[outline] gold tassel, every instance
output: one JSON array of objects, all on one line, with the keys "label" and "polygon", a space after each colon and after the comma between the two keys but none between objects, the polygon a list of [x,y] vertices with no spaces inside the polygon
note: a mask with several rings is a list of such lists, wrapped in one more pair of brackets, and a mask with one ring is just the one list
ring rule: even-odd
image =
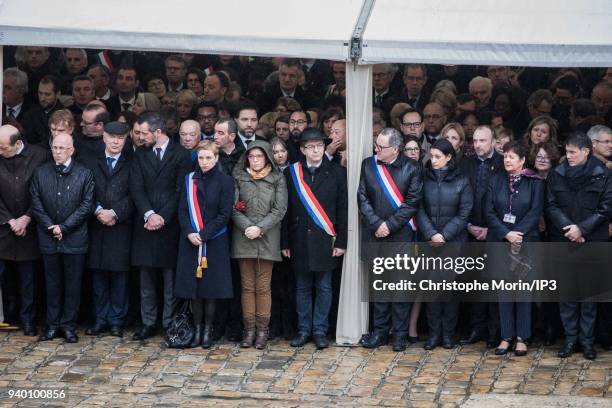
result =
[{"label": "gold tassel", "polygon": [[196,278],[200,279],[203,276],[202,269],[199,265],[196,270]]},{"label": "gold tassel", "polygon": [[207,259],[206,257],[202,257],[200,263],[201,268],[203,269],[207,269],[208,267]]}]

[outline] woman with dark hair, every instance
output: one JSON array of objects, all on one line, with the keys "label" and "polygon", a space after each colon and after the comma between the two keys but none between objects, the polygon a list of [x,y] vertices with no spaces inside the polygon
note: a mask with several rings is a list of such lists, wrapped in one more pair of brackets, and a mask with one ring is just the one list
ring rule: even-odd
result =
[{"label": "woman with dark hair", "polygon": [[180,298],[191,299],[191,303],[196,331],[191,347],[211,348],[213,342],[212,331],[215,312],[216,299],[225,299],[233,296],[227,227],[232,214],[234,193],[234,185],[232,177],[220,170],[218,163],[219,149],[213,141],[201,141],[195,149],[198,165],[195,171],[187,175],[183,184],[178,213],[178,218],[181,229],[178,261],[175,281],[175,295]]},{"label": "woman with dark hair", "polygon": [[[525,168],[529,149],[524,142],[514,141],[504,145],[504,164],[505,172],[498,173],[493,176],[490,182],[486,198],[486,217],[488,225],[487,242],[508,242],[508,257],[524,255],[529,251],[529,247],[523,243],[540,241],[539,231],[538,227],[544,204],[544,183],[532,170]],[[531,303],[523,301],[503,301],[499,303],[501,332],[502,339],[495,352],[496,356],[506,354],[515,340],[514,352],[516,356],[523,356],[527,354],[527,347],[524,340],[531,337]],[[510,264],[510,259],[504,259],[501,264]]]},{"label": "woman with dark hair", "polygon": [[335,108],[330,108],[325,110],[320,120],[320,131],[324,133],[327,138],[331,138],[331,129],[335,121],[340,119],[344,119],[344,113],[341,109]]},{"label": "woman with dark hair", "polygon": [[512,130],[515,134],[519,135],[523,134],[527,123],[526,114],[524,107],[526,102],[522,94],[522,90],[516,87],[505,84],[498,84],[493,87],[491,99],[494,112],[503,118],[503,126]]},{"label": "woman with dark hair", "polygon": [[[473,206],[473,192],[468,178],[461,173],[454,163],[455,150],[452,144],[446,139],[437,139],[430,149],[430,160],[425,167],[423,182],[423,200],[417,215],[417,220],[420,234],[429,245],[440,250],[436,255],[441,256],[457,256],[460,248],[457,244],[446,246],[449,242],[467,242],[467,221]],[[454,337],[458,314],[458,304],[454,302],[431,302],[426,305],[427,320],[429,328],[429,337],[423,348],[431,350],[440,345],[448,349],[455,347]]]},{"label": "woman with dark hair", "polygon": [[548,141],[539,145],[531,147],[529,157],[529,164],[532,169],[537,172],[542,179],[546,179],[550,170],[559,164],[561,157],[558,147],[552,141]]},{"label": "woman with dark hair", "polygon": [[238,260],[241,275],[242,295],[242,307],[244,323],[244,335],[240,346],[245,348],[252,347],[254,342],[257,349],[264,349],[267,343],[271,309],[271,280],[273,263],[281,261],[280,241],[281,223],[287,209],[288,194],[284,175],[275,169],[273,157],[269,144],[264,141],[256,140],[251,143],[234,168],[235,190],[236,204],[233,211],[233,220],[231,257]]},{"label": "woman with dark hair", "polygon": [[557,124],[554,119],[547,115],[541,115],[532,120],[528,126],[524,138],[529,147],[551,141],[556,144],[558,144],[557,137]]}]

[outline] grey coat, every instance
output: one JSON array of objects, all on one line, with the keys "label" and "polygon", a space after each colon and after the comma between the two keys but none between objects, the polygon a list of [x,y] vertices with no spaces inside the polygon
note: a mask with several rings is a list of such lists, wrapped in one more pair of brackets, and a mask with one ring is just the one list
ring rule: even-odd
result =
[{"label": "grey coat", "polygon": [[[274,261],[281,261],[280,247],[281,229],[281,222],[287,209],[288,194],[284,175],[273,168],[271,172],[264,178],[259,180],[254,180],[245,169],[245,161],[249,151],[257,147],[261,148],[266,154],[270,163],[273,163],[270,145],[266,142],[257,140],[251,143],[248,149],[235,166],[233,173],[235,181],[235,201],[246,201],[246,209],[245,213],[233,209],[232,219],[234,224],[232,231],[231,257],[240,259],[253,258]],[[250,226],[259,226],[263,232],[263,237],[253,240],[247,239],[243,232]]]}]

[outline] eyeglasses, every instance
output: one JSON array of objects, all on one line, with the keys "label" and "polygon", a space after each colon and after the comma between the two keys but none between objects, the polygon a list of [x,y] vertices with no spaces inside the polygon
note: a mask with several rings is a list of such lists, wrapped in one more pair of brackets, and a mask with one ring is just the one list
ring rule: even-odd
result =
[{"label": "eyeglasses", "polygon": [[610,140],[605,140],[605,141],[594,139],[596,140],[592,140],[595,142],[600,143],[605,145],[610,144],[612,144],[612,139]]},{"label": "eyeglasses", "polygon": [[262,154],[249,154],[247,157],[250,159],[263,159],[264,157],[264,155]]},{"label": "eyeglasses", "polygon": [[308,145],[304,146],[304,149],[311,151],[322,150],[324,149],[324,144],[317,144],[313,145]]},{"label": "eyeglasses", "polygon": [[305,120],[290,120],[289,123],[289,125],[303,125],[307,123],[307,121]]},{"label": "eyeglasses", "polygon": [[197,116],[197,120],[204,121],[208,121],[217,119],[217,115],[213,115],[215,114],[211,115],[199,115]]},{"label": "eyeglasses", "polygon": [[422,122],[402,122],[401,125],[406,127],[409,128],[416,128],[421,126]]},{"label": "eyeglasses", "polygon": [[373,73],[373,78],[381,78],[385,77],[390,74],[388,73]]},{"label": "eyeglasses", "polygon": [[548,156],[540,155],[536,155],[536,161],[539,161],[546,162],[550,161],[550,158]]},{"label": "eyeglasses", "polygon": [[375,143],[374,146],[376,150],[383,150],[389,148],[396,147],[394,146],[382,146],[377,143]]},{"label": "eyeglasses", "polygon": [[411,148],[407,147],[404,150],[405,152],[416,153],[420,151],[420,149],[419,147],[415,147]]}]

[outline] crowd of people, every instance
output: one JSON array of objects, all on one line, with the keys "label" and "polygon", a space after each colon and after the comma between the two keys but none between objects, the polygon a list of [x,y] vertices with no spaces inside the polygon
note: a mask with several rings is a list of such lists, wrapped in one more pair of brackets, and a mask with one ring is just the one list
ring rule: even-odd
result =
[{"label": "crowd of people", "polygon": [[[378,243],[385,253],[401,251],[416,241],[438,247],[453,242],[505,242],[518,251],[525,242],[607,242],[612,234],[612,69],[552,69],[378,64],[372,67],[373,155],[363,160],[357,197],[348,197],[345,104],[345,63],[330,61],[30,47],[5,47],[2,126],[0,130],[0,253],[4,302],[27,336],[38,336],[36,285],[44,285],[45,323],[40,342],[63,336],[67,342],[78,342],[79,305],[93,294],[94,320],[84,334],[122,336],[131,311],[137,310],[141,324],[132,339],[145,340],[171,325],[179,300],[189,300],[196,331],[191,347],[210,347],[223,336],[243,347],[265,348],[269,338],[283,334],[297,348],[311,341],[320,349],[328,347],[335,320],[342,260],[347,246],[348,201],[357,199],[364,243]],[[596,358],[595,341],[608,350],[612,334],[612,308],[609,303],[533,303],[513,302],[459,304],[451,302],[371,302],[371,331],[360,340],[364,347],[375,348],[391,342],[393,350],[401,351],[418,340],[419,320],[427,321],[426,349],[455,347],[461,313],[470,318],[461,345],[484,341],[499,354],[525,355],[536,327],[549,345],[563,332],[566,340],[558,355],[565,358],[581,347],[586,358]],[[10,327],[0,306],[0,325]]]}]

